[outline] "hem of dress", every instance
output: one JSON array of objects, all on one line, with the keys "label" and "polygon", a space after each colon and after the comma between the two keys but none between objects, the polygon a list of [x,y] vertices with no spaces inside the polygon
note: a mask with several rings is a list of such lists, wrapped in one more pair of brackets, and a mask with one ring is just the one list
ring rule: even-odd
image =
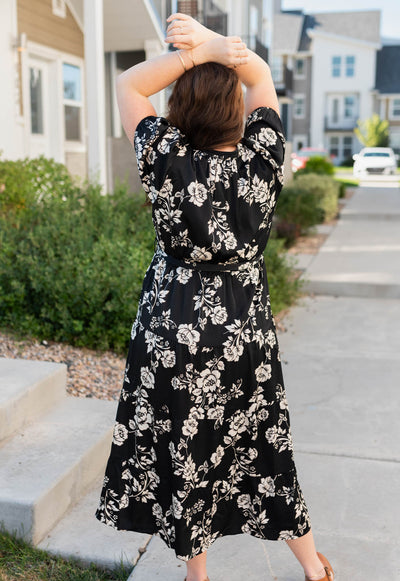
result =
[{"label": "hem of dress", "polygon": [[174,550],[177,559],[181,560],[186,562],[192,558],[208,550],[215,542],[219,538],[227,536],[231,536],[240,534],[249,535],[260,540],[273,541],[281,541],[298,539],[302,537],[311,530],[311,524],[307,524],[302,534],[296,535],[291,535],[288,539],[280,538],[275,536],[274,538],[265,536],[257,535],[255,532],[238,530],[224,530],[199,552],[198,552],[187,558],[176,553],[174,544],[169,544],[165,538],[160,535],[160,530],[149,527],[141,527],[137,526],[134,528],[122,528],[115,524],[101,520],[98,515],[100,513],[96,512],[95,517],[103,524],[119,531],[126,532],[135,532],[156,535],[166,544],[168,548]]}]

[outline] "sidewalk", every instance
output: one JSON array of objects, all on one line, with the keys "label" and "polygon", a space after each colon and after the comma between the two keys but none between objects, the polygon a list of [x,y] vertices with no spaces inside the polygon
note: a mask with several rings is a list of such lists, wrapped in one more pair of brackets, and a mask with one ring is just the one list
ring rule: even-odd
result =
[{"label": "sidewalk", "polygon": [[[360,188],[348,202],[337,225],[304,273],[309,288],[319,295],[306,297],[286,317],[287,332],[278,335],[291,419],[295,457],[301,486],[309,509],[318,550],[327,555],[335,570],[335,581],[386,581],[400,578],[398,551],[400,528],[398,493],[400,482],[400,455],[398,431],[400,364],[400,189]],[[243,534],[218,538],[208,551],[208,570],[211,581],[297,581],[304,578],[301,569],[284,542],[265,541]],[[130,581],[183,581],[187,568],[158,536],[152,536],[130,577]]]}]

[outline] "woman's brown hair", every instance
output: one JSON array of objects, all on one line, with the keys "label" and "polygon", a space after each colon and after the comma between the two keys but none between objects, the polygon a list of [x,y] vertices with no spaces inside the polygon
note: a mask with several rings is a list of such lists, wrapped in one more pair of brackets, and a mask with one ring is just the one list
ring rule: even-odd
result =
[{"label": "woman's brown hair", "polygon": [[244,107],[243,94],[240,81],[235,71],[218,63],[208,62],[192,68],[182,75],[176,82],[168,102],[169,110],[167,117],[168,121],[184,133],[192,146],[198,149],[210,149],[223,145],[235,145],[242,139]]}]

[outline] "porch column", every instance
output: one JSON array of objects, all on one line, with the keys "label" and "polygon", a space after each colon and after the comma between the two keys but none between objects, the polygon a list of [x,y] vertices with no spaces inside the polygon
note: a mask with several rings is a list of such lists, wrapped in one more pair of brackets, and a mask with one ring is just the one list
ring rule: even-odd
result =
[{"label": "porch column", "polygon": [[105,82],[104,59],[103,26],[103,0],[84,0],[84,44],[85,54],[86,88],[87,129],[88,135],[87,141],[88,153],[88,168],[89,178],[97,179],[102,186],[104,194],[107,185],[106,156],[106,130],[105,107]]}]

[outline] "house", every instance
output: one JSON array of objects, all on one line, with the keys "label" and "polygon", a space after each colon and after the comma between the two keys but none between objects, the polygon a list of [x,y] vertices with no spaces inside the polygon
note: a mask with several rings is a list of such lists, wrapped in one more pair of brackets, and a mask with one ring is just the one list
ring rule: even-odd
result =
[{"label": "house", "polygon": [[[72,174],[84,177],[97,177],[107,190],[112,190],[116,176],[123,177],[135,164],[133,151],[128,141],[123,139],[115,95],[115,80],[118,72],[139,61],[165,51],[161,23],[149,0],[119,0],[118,11],[111,0],[3,0],[0,4],[0,65],[2,73],[0,132],[0,149],[5,158],[13,159],[45,155],[65,164]],[[132,188],[139,187],[133,170],[130,177]],[[154,98],[155,104],[159,108],[162,96]]]},{"label": "house", "polygon": [[389,121],[389,143],[396,153],[400,154],[400,44],[383,46],[377,53],[377,62],[374,97],[374,112],[378,113],[381,118]]},{"label": "house", "polygon": [[[107,191],[113,191],[117,179],[127,179],[131,189],[136,192],[140,187],[133,150],[122,129],[116,98],[115,83],[118,74],[137,63],[171,49],[164,42],[165,20],[170,13],[179,11],[191,14],[221,34],[241,34],[246,42],[266,59],[268,54],[265,44],[271,31],[271,9],[267,20],[264,15],[273,0],[118,0],[117,8],[113,0],[1,0],[0,5],[0,68],[2,72],[0,131],[0,150],[4,158],[13,159],[45,155],[65,164],[72,174],[83,177],[97,178]],[[164,91],[151,98],[158,113],[165,114],[168,92]]]},{"label": "house", "polygon": [[287,110],[287,133],[293,144],[293,149],[297,150],[304,146],[325,147],[335,159],[335,163],[341,163],[360,150],[361,146],[353,132],[359,118],[364,119],[370,117],[373,111],[373,106],[377,52],[381,48],[380,33],[380,11],[358,11],[304,14],[300,11],[279,11],[274,18],[274,30],[271,51],[271,66],[281,103]]}]

